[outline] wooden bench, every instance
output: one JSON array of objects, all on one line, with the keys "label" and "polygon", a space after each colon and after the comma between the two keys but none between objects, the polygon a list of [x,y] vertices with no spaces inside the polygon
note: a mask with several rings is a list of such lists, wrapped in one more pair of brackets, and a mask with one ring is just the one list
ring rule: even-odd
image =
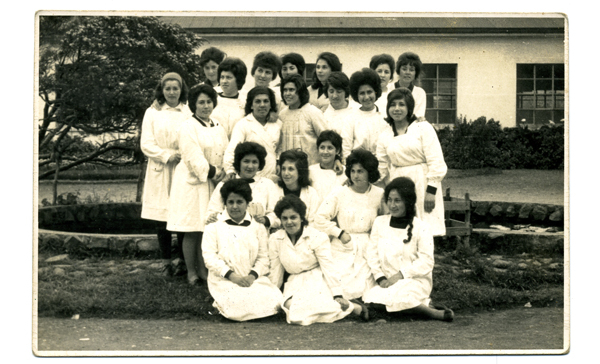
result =
[{"label": "wooden bench", "polygon": [[[464,247],[469,248],[469,241],[472,230],[472,226],[470,222],[471,212],[471,204],[469,196],[467,192],[464,199],[454,198],[450,196],[450,188],[447,188],[444,200],[446,235],[447,237],[456,236],[458,240],[457,250],[461,244],[461,240]],[[452,212],[457,212],[464,215],[465,217],[464,221],[454,220],[450,216]]]}]

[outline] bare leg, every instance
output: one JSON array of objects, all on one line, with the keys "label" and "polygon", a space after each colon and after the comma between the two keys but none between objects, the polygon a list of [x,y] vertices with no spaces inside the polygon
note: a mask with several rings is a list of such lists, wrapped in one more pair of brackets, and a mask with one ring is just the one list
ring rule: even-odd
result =
[{"label": "bare leg", "polygon": [[198,274],[196,270],[201,233],[197,232],[186,232],[183,238],[183,242],[182,246],[183,254],[187,269],[187,273],[188,281],[193,281],[198,278]]},{"label": "bare leg", "polygon": [[202,244],[201,246],[203,232],[199,232],[197,250],[197,263],[196,270],[198,275],[202,280],[207,281],[208,271],[205,265],[202,253]]},{"label": "bare leg", "polygon": [[287,309],[289,310],[291,305],[291,297],[289,298],[285,301],[283,306]]},{"label": "bare leg", "polygon": [[[420,304],[420,305],[411,309],[410,309],[403,312],[418,314],[430,317],[430,318],[438,320],[444,320],[445,316],[445,311],[436,309],[423,304]],[[453,318],[453,314],[452,312],[452,316]]]}]

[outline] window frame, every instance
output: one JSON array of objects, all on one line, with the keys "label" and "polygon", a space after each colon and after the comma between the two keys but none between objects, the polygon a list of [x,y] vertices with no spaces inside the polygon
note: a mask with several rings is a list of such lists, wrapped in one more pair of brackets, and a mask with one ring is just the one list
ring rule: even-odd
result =
[{"label": "window frame", "polygon": [[[564,123],[565,83],[565,76],[564,78],[565,67],[565,63],[516,63],[516,113],[515,115],[516,125],[537,127],[545,125]],[[539,69],[543,67],[551,66],[551,77],[541,77]],[[523,67],[533,67],[531,77],[522,77],[525,71]],[[524,91],[520,90],[526,82],[532,82],[532,91]],[[537,87],[545,82],[550,82],[551,88],[540,89]],[[557,76],[556,66],[562,67],[562,78]],[[528,120],[524,117],[526,113],[531,113],[532,119]],[[526,102],[526,97],[530,98],[528,107],[523,107]],[[546,119],[549,112],[551,115],[551,119]],[[562,89],[556,86],[560,87],[560,83],[562,83]],[[539,106],[541,101],[542,106]]]},{"label": "window frame", "polygon": [[[436,126],[441,127],[455,124],[457,117],[457,103],[458,95],[457,91],[458,69],[458,63],[423,63],[421,74],[419,78],[421,86],[425,91],[427,99],[431,98],[432,102],[431,104],[428,99],[426,110],[425,119],[433,125]],[[454,77],[440,77],[440,66],[452,66],[453,68]],[[451,105],[450,107],[433,107],[436,101],[439,102],[439,96],[445,97],[449,96]],[[451,88],[450,92],[440,92],[440,81],[451,81],[453,86]],[[435,66],[435,77],[428,77],[427,75],[426,68],[430,67]],[[451,112],[450,120],[444,119],[440,122],[440,112],[447,112]],[[433,82],[433,90],[428,90],[423,86],[428,82]],[[433,113],[436,117],[430,117]]]}]

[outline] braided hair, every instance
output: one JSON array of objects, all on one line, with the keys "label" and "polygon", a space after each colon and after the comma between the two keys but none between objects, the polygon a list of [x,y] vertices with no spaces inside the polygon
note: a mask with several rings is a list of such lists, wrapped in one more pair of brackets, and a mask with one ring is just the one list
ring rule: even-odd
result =
[{"label": "braided hair", "polygon": [[385,187],[384,196],[385,201],[387,201],[390,193],[394,190],[397,191],[405,205],[405,218],[409,221],[407,238],[403,241],[405,244],[410,242],[414,225],[413,222],[416,215],[416,198],[415,184],[410,178],[404,177],[398,177],[393,180]]}]

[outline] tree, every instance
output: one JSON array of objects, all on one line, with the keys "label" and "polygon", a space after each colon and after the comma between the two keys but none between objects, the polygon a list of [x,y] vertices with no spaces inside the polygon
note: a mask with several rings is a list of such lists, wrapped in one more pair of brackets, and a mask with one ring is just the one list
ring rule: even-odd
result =
[{"label": "tree", "polygon": [[[163,23],[157,17],[83,16],[40,16],[39,61],[39,95],[44,104],[43,115],[39,125],[38,139],[40,178],[54,174],[54,192],[53,203],[56,203],[56,188],[59,172],[86,163],[106,165],[129,165],[142,162],[144,157],[139,148],[139,130],[145,111],[151,104],[157,82],[167,72],[178,72],[189,86],[197,84],[203,76],[198,55],[193,52],[207,41],[196,34],[187,32],[179,26]],[[93,148],[79,146],[80,139],[71,137],[69,133],[76,130],[86,136],[112,133],[115,137],[108,141],[96,143]]]}]

